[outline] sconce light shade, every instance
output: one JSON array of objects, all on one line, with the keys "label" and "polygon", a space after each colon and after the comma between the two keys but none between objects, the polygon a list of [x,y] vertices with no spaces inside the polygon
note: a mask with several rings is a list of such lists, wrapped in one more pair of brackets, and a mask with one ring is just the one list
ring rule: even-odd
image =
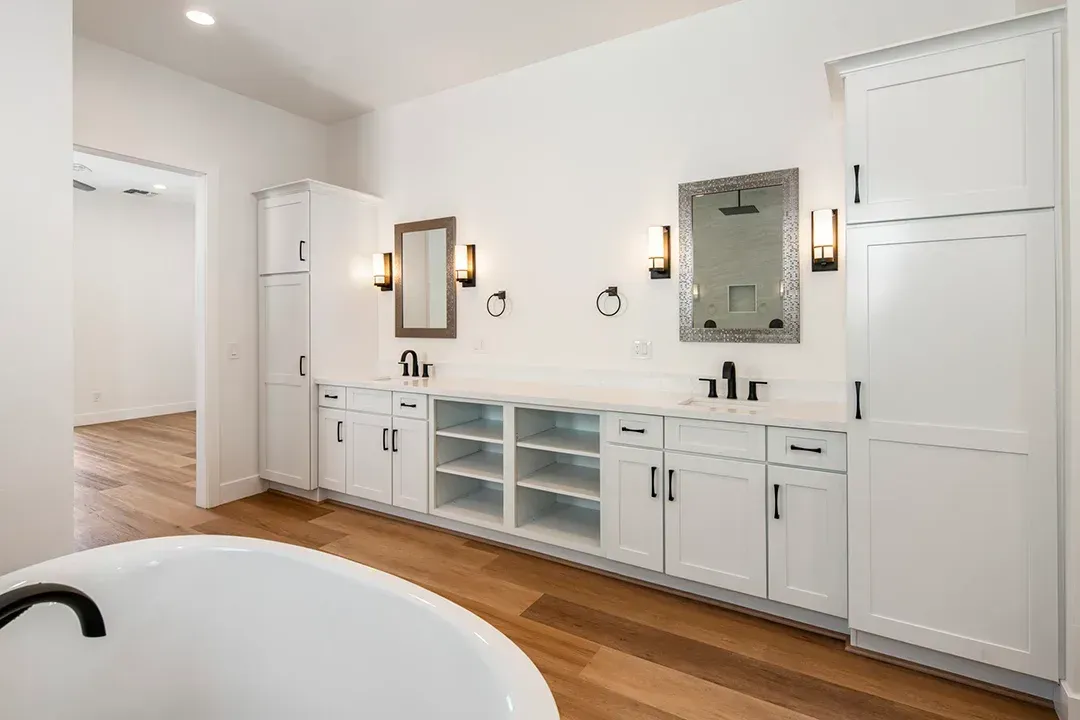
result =
[{"label": "sconce light shade", "polygon": [[457,280],[463,288],[476,286],[475,273],[475,245],[462,245],[460,244],[455,246],[455,276]]},{"label": "sconce light shade", "polygon": [[812,271],[836,271],[838,267],[838,209],[823,209],[812,211]]},{"label": "sconce light shade", "polygon": [[670,226],[651,226],[648,231],[648,251],[650,275],[652,279],[665,279],[671,277],[670,245]]},{"label": "sconce light shade", "polygon": [[372,260],[372,269],[374,285],[384,291],[391,291],[393,288],[393,270],[392,253],[374,253]]}]

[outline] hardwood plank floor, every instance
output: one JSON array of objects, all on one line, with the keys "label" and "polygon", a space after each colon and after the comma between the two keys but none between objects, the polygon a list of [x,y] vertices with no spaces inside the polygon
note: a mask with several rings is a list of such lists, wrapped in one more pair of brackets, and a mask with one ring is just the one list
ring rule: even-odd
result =
[{"label": "hardwood plank floor", "polygon": [[530,657],[547,679],[565,720],[693,720],[718,718],[919,720],[1052,720],[1054,712],[1046,708],[846,652],[842,641],[426,527],[336,505],[315,505],[282,495],[265,494],[206,511],[195,507],[195,415],[187,413],[75,429],[75,542],[78,549],[150,537],[197,533],[243,535],[302,545],[337,554],[413,581],[469,609],[502,631]]}]

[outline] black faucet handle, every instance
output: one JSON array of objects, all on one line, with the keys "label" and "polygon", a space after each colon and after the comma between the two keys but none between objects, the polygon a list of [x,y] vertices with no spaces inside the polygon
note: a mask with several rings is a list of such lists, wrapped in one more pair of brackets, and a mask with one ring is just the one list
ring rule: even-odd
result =
[{"label": "black faucet handle", "polygon": [[434,368],[434,363],[423,363],[422,378],[430,378],[429,372],[429,368]]},{"label": "black faucet handle", "polygon": [[717,379],[713,378],[699,378],[700,381],[709,383],[709,393],[708,397],[711,399],[718,399],[717,388]]},{"label": "black faucet handle", "polygon": [[758,401],[757,388],[760,385],[768,385],[768,381],[749,381],[749,393],[747,399],[749,401]]}]

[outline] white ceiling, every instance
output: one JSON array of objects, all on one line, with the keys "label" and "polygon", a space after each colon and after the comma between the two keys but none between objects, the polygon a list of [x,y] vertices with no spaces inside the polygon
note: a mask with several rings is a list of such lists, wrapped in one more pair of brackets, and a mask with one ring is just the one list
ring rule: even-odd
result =
[{"label": "white ceiling", "polygon": [[[97,188],[95,192],[104,193],[119,193],[130,188],[146,190],[159,193],[157,198],[147,198],[148,201],[163,201],[194,204],[198,178],[161,169],[110,158],[74,151],[72,178]],[[73,166],[77,163],[87,166],[89,171],[76,172]],[[165,185],[167,190],[154,190],[155,184]]]},{"label": "white ceiling", "polygon": [[[332,122],[507,71],[723,5],[735,0],[189,0],[75,0],[75,33],[296,114],[325,122]],[[201,28],[185,19],[187,9],[202,9],[215,16],[217,25]]]}]

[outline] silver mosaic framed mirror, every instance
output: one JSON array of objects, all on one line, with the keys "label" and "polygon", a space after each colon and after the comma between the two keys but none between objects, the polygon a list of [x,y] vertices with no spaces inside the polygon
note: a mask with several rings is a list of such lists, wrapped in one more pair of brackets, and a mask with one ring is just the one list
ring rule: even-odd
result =
[{"label": "silver mosaic framed mirror", "polygon": [[798,168],[782,170],[687,183],[679,185],[680,227],[679,259],[680,341],[690,342],[800,343],[799,182]]}]

